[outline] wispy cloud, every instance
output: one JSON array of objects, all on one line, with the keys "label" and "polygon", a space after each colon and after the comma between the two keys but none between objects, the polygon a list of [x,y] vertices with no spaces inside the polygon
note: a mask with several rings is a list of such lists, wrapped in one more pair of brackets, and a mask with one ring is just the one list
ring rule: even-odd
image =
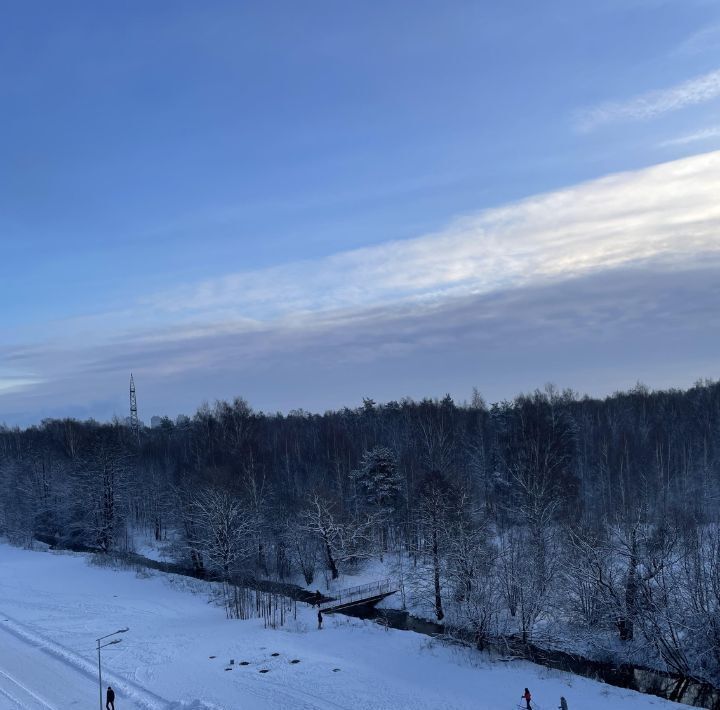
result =
[{"label": "wispy cloud", "polygon": [[17,391],[40,384],[42,381],[37,378],[17,376],[4,376],[0,375],[0,395]]},{"label": "wispy cloud", "polygon": [[[332,370],[334,393],[350,391],[344,383],[357,380],[359,367],[382,368],[388,373],[383,397],[422,392],[430,377],[474,384],[474,368],[490,347],[509,353],[525,347],[523,337],[548,349],[548,362],[571,367],[562,342],[575,342],[573,357],[588,362],[587,383],[594,382],[591,370],[603,361],[603,341],[612,334],[618,344],[630,337],[634,349],[652,359],[658,346],[648,334],[687,331],[683,339],[687,370],[717,344],[718,288],[720,273],[720,151],[597,180],[465,217],[436,233],[321,258],[239,273],[146,296],[116,313],[64,324],[64,336],[49,342],[17,343],[0,348],[0,373],[23,373],[22,388],[7,389],[14,377],[0,378],[1,412],[38,412],[38,401],[71,407],[92,400],[124,410],[127,373],[132,369],[141,381],[152,382],[154,412],[189,410],[203,399],[245,393],[262,406],[307,406],[310,388],[318,407]],[[492,378],[511,380],[513,375],[498,355]],[[540,372],[541,363],[521,364],[539,383],[554,375]],[[449,372],[442,363],[465,352],[462,368]],[[401,393],[393,389],[399,366],[408,384]],[[693,349],[705,332],[710,340],[695,357]],[[632,370],[632,378],[643,377],[643,371]],[[367,387],[376,382],[368,371]],[[694,376],[715,374],[694,370]]]},{"label": "wispy cloud", "polygon": [[708,102],[720,97],[720,70],[716,70],[665,89],[647,92],[624,101],[611,101],[579,111],[575,118],[576,127],[582,132],[588,132],[604,125],[621,122],[646,120],[690,106]]},{"label": "wispy cloud", "polygon": [[703,28],[692,34],[677,46],[676,54],[688,54],[692,55],[699,54],[709,51],[716,51],[720,37],[720,24],[715,24]]},{"label": "wispy cloud", "polygon": [[697,142],[705,141],[717,138],[720,138],[720,125],[707,128],[688,134],[661,142],[659,147],[668,147],[679,146]]},{"label": "wispy cloud", "polygon": [[147,297],[144,310],[161,320],[191,318],[197,320],[246,319],[246,326],[310,314],[409,302],[436,302],[448,297],[521,287],[652,259],[678,260],[702,252],[720,252],[717,228],[720,222],[720,153],[712,153],[635,172],[619,174],[463,218],[442,231],[416,238],[337,254],[325,258],[230,275]]},{"label": "wispy cloud", "polygon": [[[44,415],[109,416],[127,411],[127,376],[132,366],[139,387],[141,416],[192,411],[200,402],[242,394],[255,406],[271,411],[303,407],[314,411],[360,403],[362,395],[384,400],[410,395],[417,397],[450,393],[462,399],[477,384],[492,402],[549,381],[598,394],[631,385],[639,379],[656,386],[683,386],[702,376],[717,376],[717,350],[720,345],[720,259],[698,259],[684,269],[661,264],[629,266],[543,285],[451,299],[426,307],[393,306],[322,318],[308,318],[292,327],[276,323],[250,333],[223,328],[185,339],[183,332],[167,333],[165,342],[146,342],[140,337],[125,343],[108,343],[84,351],[76,373],[66,370],[42,387],[42,396],[6,395],[0,409],[7,420],[37,421],[40,406]],[[52,367],[78,353],[39,348],[35,355],[37,367]],[[11,412],[34,412],[35,417],[20,414],[7,418]]]}]

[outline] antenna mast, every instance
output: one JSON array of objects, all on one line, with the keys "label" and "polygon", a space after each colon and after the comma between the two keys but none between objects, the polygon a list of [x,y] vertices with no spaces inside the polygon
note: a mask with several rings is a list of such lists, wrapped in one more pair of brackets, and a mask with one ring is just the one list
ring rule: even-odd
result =
[{"label": "antenna mast", "polygon": [[130,381],[130,427],[135,437],[139,439],[139,425],[137,411],[137,406],[135,385],[133,376],[131,372]]}]

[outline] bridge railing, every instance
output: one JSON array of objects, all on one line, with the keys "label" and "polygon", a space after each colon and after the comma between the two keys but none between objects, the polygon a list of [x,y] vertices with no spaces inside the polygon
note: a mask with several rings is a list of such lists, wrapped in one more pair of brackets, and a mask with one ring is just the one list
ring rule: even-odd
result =
[{"label": "bridge railing", "polygon": [[395,591],[391,579],[386,579],[371,583],[343,589],[333,594],[332,601],[325,603],[331,607],[335,607],[370,598]]}]

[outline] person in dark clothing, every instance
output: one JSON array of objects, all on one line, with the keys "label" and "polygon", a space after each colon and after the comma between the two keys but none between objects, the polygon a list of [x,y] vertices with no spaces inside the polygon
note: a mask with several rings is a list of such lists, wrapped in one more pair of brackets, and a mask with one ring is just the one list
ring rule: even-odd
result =
[{"label": "person in dark clothing", "polygon": [[524,699],[526,703],[526,710],[532,710],[531,705],[531,694],[528,688],[525,688],[523,695],[522,694],[521,699]]},{"label": "person in dark clothing", "polygon": [[321,593],[318,589],[315,593],[314,597],[313,606],[315,606],[319,607],[321,602],[322,597]]},{"label": "person in dark clothing", "polygon": [[323,621],[322,611],[319,608],[317,616],[318,620],[318,630],[321,630]]},{"label": "person in dark clothing", "polygon": [[113,688],[108,685],[106,696],[106,710],[115,710],[114,702],[115,698],[115,694]]},{"label": "person in dark clothing", "polygon": [[568,705],[566,699],[562,696],[561,695],[560,704],[558,710],[568,710]]}]

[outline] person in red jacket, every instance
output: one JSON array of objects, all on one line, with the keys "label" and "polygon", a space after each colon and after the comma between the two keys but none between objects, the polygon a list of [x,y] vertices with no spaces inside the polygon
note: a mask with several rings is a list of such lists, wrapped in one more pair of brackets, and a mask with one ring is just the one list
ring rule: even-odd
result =
[{"label": "person in red jacket", "polygon": [[521,698],[525,700],[527,710],[532,710],[531,707],[531,694],[528,688],[525,688],[524,692]]}]

